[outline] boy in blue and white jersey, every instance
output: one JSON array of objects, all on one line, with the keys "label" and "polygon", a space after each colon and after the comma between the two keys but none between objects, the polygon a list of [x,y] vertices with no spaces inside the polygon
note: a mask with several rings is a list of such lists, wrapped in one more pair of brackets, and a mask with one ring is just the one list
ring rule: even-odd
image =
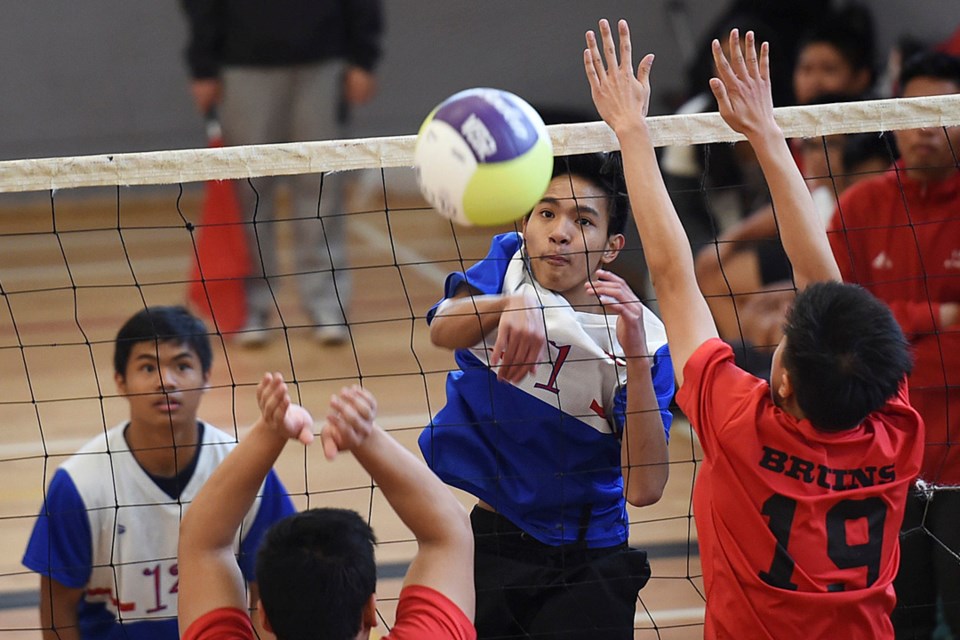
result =
[{"label": "boy in blue and white jersey", "polygon": [[[198,407],[209,382],[212,354],[206,326],[182,307],[152,307],[138,312],[121,327],[115,342],[114,365],[117,388],[130,404],[129,420],[96,436],[54,472],[22,563],[40,575],[40,616],[44,640],[174,640],[178,639],[177,611],[178,585],[177,547],[180,518],[208,477],[233,448],[237,439],[198,419]],[[246,579],[254,587],[254,556],[262,536],[270,525],[295,511],[279,478],[271,471],[262,485],[258,498],[244,520],[235,548]]]},{"label": "boy in blue and white jersey", "polygon": [[632,638],[637,594],[651,574],[645,553],[627,547],[629,528],[625,502],[642,507],[660,499],[668,474],[667,444],[672,416],[668,408],[675,387],[664,327],[621,278],[602,268],[616,258],[624,243],[622,229],[629,211],[618,156],[592,154],[557,159],[547,192],[522,223],[522,232],[495,236],[488,256],[467,270],[448,275],[444,298],[428,312],[433,344],[454,350],[459,369],[447,376],[447,403],[420,436],[420,447],[428,464],[444,481],[479,498],[471,517],[476,538],[477,629],[479,637]]}]

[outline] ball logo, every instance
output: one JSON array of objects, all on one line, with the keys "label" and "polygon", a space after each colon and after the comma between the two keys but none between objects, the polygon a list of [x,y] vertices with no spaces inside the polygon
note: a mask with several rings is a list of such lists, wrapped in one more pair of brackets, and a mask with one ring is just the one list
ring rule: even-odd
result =
[{"label": "ball logo", "polygon": [[521,111],[512,104],[507,101],[500,92],[489,92],[485,97],[503,117],[515,136],[520,139],[527,140],[534,134],[534,131],[528,127]]},{"label": "ball logo", "polygon": [[497,152],[497,145],[494,137],[481,119],[474,113],[466,119],[461,127],[461,133],[472,148],[478,160],[482,162]]},{"label": "ball logo", "polygon": [[427,202],[444,216],[460,224],[496,225],[514,222],[531,210],[549,183],[553,162],[551,141],[541,118],[529,104],[514,94],[490,88],[476,88],[462,91],[443,101],[427,117],[419,129],[414,151],[413,162],[419,187]]}]

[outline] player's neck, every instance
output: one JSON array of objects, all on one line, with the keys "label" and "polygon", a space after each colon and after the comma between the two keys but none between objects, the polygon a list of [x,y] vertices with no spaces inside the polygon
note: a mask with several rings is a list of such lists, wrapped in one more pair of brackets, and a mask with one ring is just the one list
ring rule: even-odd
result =
[{"label": "player's neck", "polygon": [[157,429],[149,425],[141,425],[132,421],[125,431],[124,436],[128,446],[139,464],[150,474],[162,477],[172,477],[176,475],[188,465],[196,454],[198,441],[199,428],[194,418],[188,425],[171,425],[167,428]]},{"label": "player's neck", "polygon": [[781,398],[779,402],[776,403],[780,409],[798,420],[803,420],[806,416],[797,403],[795,395],[791,395],[785,399]]}]

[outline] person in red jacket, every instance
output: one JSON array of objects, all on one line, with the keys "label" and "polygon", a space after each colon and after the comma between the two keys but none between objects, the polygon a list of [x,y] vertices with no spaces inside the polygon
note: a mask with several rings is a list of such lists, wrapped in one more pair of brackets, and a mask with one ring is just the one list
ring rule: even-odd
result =
[{"label": "person in red jacket", "polygon": [[[960,172],[956,161],[960,146],[960,127],[916,129],[894,132],[901,157],[891,171],[858,183],[841,196],[830,230],[830,241],[845,281],[858,283],[889,304],[913,348],[915,365],[909,381],[912,402],[927,424],[921,479],[928,483],[960,485],[960,327],[957,322],[960,299]],[[943,598],[945,617],[955,635],[960,633],[960,491],[936,491],[931,497],[920,491],[909,497],[902,534],[901,565],[896,584],[898,607],[893,618],[899,636],[929,638],[934,626],[937,598]],[[909,59],[902,70],[899,83],[904,98],[960,93],[960,59],[930,51]]]}]

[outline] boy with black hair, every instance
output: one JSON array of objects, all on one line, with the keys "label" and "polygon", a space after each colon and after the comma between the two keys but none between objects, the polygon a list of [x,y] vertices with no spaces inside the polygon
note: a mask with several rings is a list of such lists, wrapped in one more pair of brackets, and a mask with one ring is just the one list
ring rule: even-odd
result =
[{"label": "boy with black hair", "polygon": [[[830,230],[831,244],[844,279],[861,285],[888,304],[910,342],[917,363],[910,378],[911,400],[927,425],[921,478],[928,483],[960,485],[960,394],[956,390],[960,380],[960,183],[957,154],[960,149],[960,127],[897,130],[894,134],[901,157],[891,171],[857,183],[841,196]],[[909,496],[903,530],[901,563],[896,582],[898,605],[893,620],[899,637],[929,638],[936,624],[937,600],[943,600],[944,617],[954,635],[960,633],[960,491],[937,491],[931,496],[919,491]],[[899,80],[902,97],[960,94],[960,59],[940,52],[924,52],[905,61]]]},{"label": "boy with black hair", "polygon": [[814,104],[822,95],[835,94],[852,98],[861,98],[869,93],[875,81],[875,56],[873,20],[869,9],[863,5],[851,4],[842,9],[829,12],[812,28],[802,36],[799,42],[797,60],[791,77],[796,105]]},{"label": "boy with black hair", "polygon": [[[198,407],[209,382],[212,354],[206,326],[182,307],[149,307],[133,315],[116,334],[114,358],[115,378],[119,392],[130,404],[130,419],[93,439],[59,467],[52,479],[22,562],[41,575],[40,604],[41,627],[47,640],[105,639],[176,640],[178,568],[176,554],[180,518],[211,473],[232,448],[236,439],[197,418]],[[275,473],[268,473],[260,489],[260,498],[245,512],[243,534],[233,552],[239,552],[245,580],[251,583],[251,605],[256,601],[254,553],[267,526],[293,512],[293,506]]]},{"label": "boy with black hair", "polygon": [[[416,457],[374,423],[378,404],[371,393],[357,386],[343,389],[331,399],[330,409],[320,435],[325,456],[332,460],[338,452],[350,450],[418,541],[418,550],[408,569],[399,599],[395,624],[384,640],[472,640],[477,637],[471,621],[474,609],[472,557],[473,543],[466,512],[452,494]],[[179,552],[180,570],[180,628],[184,640],[255,640],[254,630],[243,606],[243,580],[231,547],[245,512],[258,496],[258,487],[290,438],[308,444],[314,440],[312,416],[301,407],[292,403],[281,375],[267,373],[256,391],[261,418],[206,484],[182,522]],[[360,515],[347,509],[310,509],[275,524],[266,535],[256,558],[262,600],[261,617],[264,628],[275,633],[279,640],[366,640],[378,622],[373,532]]]},{"label": "boy with black hair", "polygon": [[667,330],[680,389],[676,398],[698,435],[705,457],[694,488],[694,513],[697,524],[706,601],[705,638],[892,638],[893,632],[888,615],[895,603],[892,581],[897,569],[899,527],[909,484],[919,467],[923,429],[919,416],[908,404],[905,377],[911,368],[907,344],[890,311],[857,286],[843,284],[809,192],[773,116],[767,43],[757,55],[753,33],[748,31],[743,50],[737,30],[730,32],[729,61],[716,41],[712,44],[718,76],[710,82],[725,122],[747,138],[764,173],[780,217],[782,237],[800,292],[788,316],[786,334],[773,356],[771,382],[765,382],[736,367],[731,347],[720,340],[711,314],[695,280],[691,250],[662,179],[646,123],[652,53],[643,58],[634,76],[629,29],[625,21],[619,23],[619,57],[608,22],[600,21],[604,55],[592,31],[587,33],[584,64],[594,103],[621,143],[629,194],[644,197],[643,215],[635,215]]},{"label": "boy with black hair", "polygon": [[673,392],[673,373],[662,325],[621,279],[603,268],[618,256],[628,206],[618,157],[594,154],[556,159],[553,177],[540,201],[522,222],[522,231],[495,236],[488,257],[464,271],[448,275],[444,298],[428,312],[433,344],[453,350],[459,368],[447,377],[447,402],[419,438],[426,463],[446,482],[479,498],[471,516],[476,542],[477,626],[479,637],[632,638],[637,594],[650,576],[646,553],[627,548],[629,525],[625,502],[642,507],[660,499],[668,474],[667,438],[672,417],[668,408]]}]

